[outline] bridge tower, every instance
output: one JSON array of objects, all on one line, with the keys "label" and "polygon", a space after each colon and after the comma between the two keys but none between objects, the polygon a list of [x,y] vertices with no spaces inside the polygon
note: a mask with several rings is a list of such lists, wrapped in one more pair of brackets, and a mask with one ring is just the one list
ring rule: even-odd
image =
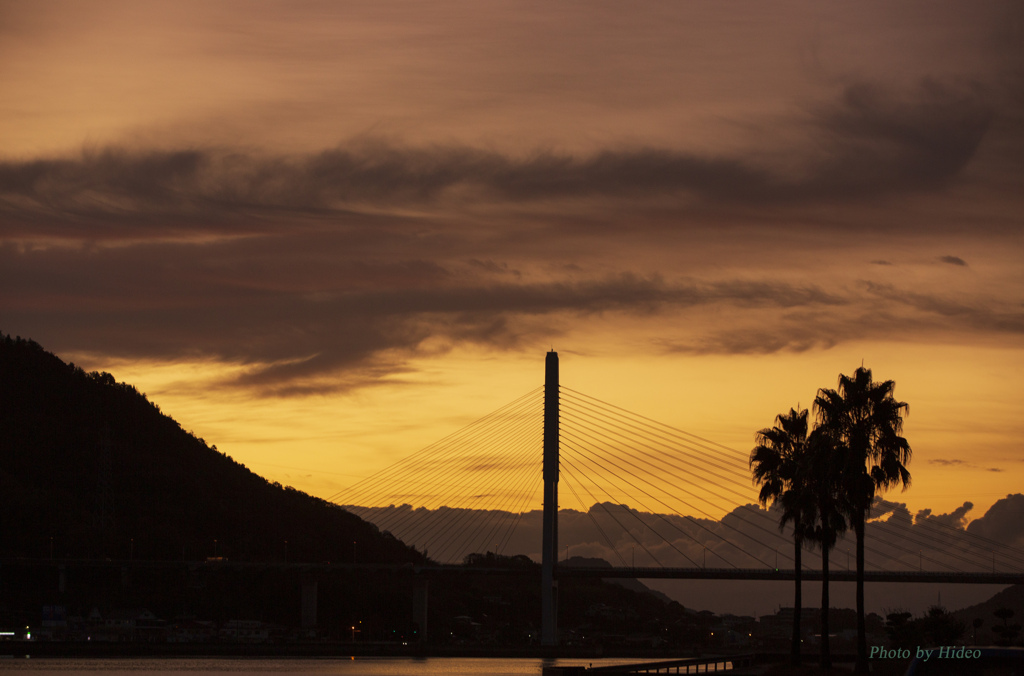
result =
[{"label": "bridge tower", "polygon": [[544,499],[543,504],[542,559],[542,620],[541,645],[552,646],[557,645],[557,583],[554,579],[554,567],[557,560],[558,544],[557,529],[559,461],[559,370],[557,353],[552,350],[546,354],[544,406],[543,461]]}]

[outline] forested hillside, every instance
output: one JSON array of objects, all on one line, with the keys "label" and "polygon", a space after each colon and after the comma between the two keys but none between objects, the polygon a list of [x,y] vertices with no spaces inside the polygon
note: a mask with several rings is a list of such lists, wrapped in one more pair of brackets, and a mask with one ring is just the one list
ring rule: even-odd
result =
[{"label": "forested hillside", "polygon": [[118,383],[110,373],[90,373],[62,361],[33,341],[0,335],[0,533],[0,557],[77,558],[200,559],[215,555],[241,560],[342,561],[356,556],[363,560],[399,562],[420,560],[421,556],[359,518],[318,498],[266,481],[184,429],[128,383]]}]

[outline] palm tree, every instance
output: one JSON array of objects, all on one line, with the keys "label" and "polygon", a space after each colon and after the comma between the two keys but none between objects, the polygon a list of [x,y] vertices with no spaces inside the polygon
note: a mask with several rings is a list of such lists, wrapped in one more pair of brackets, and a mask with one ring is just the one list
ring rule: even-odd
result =
[{"label": "palm tree", "polygon": [[910,482],[910,475],[906,467],[911,455],[911,449],[905,438],[901,436],[904,416],[908,410],[908,404],[894,400],[894,381],[873,382],[871,371],[861,366],[851,377],[840,374],[837,390],[820,389],[814,403],[818,426],[835,446],[836,457],[844,476],[842,484],[850,522],[856,534],[856,587],[858,626],[856,673],[868,673],[868,661],[864,607],[864,536],[866,519],[876,493],[901,484],[905,491]]},{"label": "palm tree", "polygon": [[821,669],[831,669],[829,607],[829,554],[839,536],[845,533],[848,525],[846,516],[850,510],[844,490],[840,449],[825,429],[817,426],[809,438],[807,460],[803,465],[800,478],[810,498],[805,502],[804,518],[807,529],[807,539],[822,550],[821,643]]},{"label": "palm tree", "polygon": [[761,485],[759,500],[762,505],[779,504],[782,509],[779,527],[782,532],[789,523],[793,523],[795,584],[791,658],[791,664],[799,667],[801,659],[801,628],[802,584],[801,551],[806,534],[805,515],[808,510],[807,501],[809,494],[799,479],[807,454],[808,410],[790,409],[789,413],[777,415],[775,427],[761,429],[755,436],[757,446],[752,450],[749,463],[752,470],[754,482]]}]

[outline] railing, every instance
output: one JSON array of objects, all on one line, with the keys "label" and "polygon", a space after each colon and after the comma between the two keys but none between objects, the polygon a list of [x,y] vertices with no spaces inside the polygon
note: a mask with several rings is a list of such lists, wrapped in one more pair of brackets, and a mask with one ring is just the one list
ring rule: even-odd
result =
[{"label": "railing", "polygon": [[574,666],[545,666],[542,671],[543,676],[583,676],[601,674],[615,675],[636,674],[689,674],[729,672],[737,668],[753,666],[755,656],[751,654],[728,656],[713,656],[653,662],[592,667]]}]

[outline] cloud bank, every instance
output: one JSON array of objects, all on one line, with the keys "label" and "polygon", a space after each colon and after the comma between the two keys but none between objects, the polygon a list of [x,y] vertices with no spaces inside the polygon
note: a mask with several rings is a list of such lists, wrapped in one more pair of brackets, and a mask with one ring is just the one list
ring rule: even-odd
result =
[{"label": "cloud bank", "polygon": [[[738,506],[720,520],[641,512],[624,505],[602,503],[591,506],[587,512],[565,509],[559,511],[560,556],[567,546],[570,556],[601,558],[617,566],[744,568],[792,568],[793,555],[791,534],[778,532],[778,512],[753,505]],[[992,571],[993,553],[997,570],[1024,570],[1024,495],[1014,494],[998,501],[981,517],[964,526],[973,503],[967,502],[949,514],[935,515],[924,509],[914,518],[903,504],[877,499],[866,533],[867,570]],[[508,512],[444,508],[432,510],[404,505],[378,508],[346,507],[383,528],[441,561],[459,561],[468,553],[498,550],[502,554],[525,554],[538,561],[543,517],[539,509],[516,515]],[[782,589],[775,583],[731,583],[714,588],[712,595],[698,588],[709,584],[652,582],[648,585],[663,589],[687,607],[725,612],[752,612],[741,605],[755,597],[765,602],[760,608],[768,613],[773,598],[782,604],[791,603],[791,582]],[[873,585],[875,613],[887,608],[910,607],[935,602],[933,585],[919,585],[912,589],[895,590],[896,585]],[[942,585],[940,593],[950,602],[965,605],[986,599],[993,592],[988,588]],[[845,571],[856,543],[851,533],[839,539],[830,557],[833,568]],[[808,547],[801,557],[805,568],[820,569],[820,553]],[[836,582],[837,595],[851,591]]]}]

